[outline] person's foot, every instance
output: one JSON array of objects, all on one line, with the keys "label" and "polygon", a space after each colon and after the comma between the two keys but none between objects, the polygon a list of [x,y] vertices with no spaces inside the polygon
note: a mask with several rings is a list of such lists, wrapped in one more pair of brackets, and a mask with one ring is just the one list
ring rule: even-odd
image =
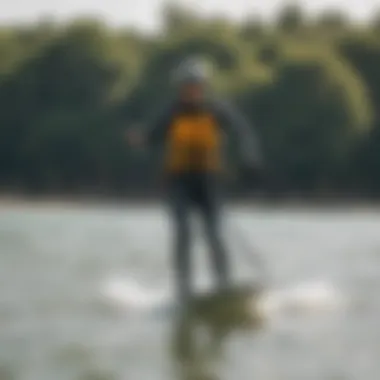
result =
[{"label": "person's foot", "polygon": [[180,316],[182,316],[188,313],[191,307],[191,302],[190,297],[185,298],[183,297],[179,298],[177,298],[174,308],[176,314]]},{"label": "person's foot", "polygon": [[177,305],[181,308],[187,307],[187,305],[189,305],[191,301],[191,294],[190,290],[186,289],[178,292],[176,300]]},{"label": "person's foot", "polygon": [[218,286],[217,288],[219,292],[223,292],[229,289],[230,287],[230,283],[227,279],[226,277],[221,277],[218,282]]}]

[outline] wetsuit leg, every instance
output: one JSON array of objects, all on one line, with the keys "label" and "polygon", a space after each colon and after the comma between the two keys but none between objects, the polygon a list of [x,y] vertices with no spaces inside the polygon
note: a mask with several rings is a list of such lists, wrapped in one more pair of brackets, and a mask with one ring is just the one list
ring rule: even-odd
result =
[{"label": "wetsuit leg", "polygon": [[174,235],[173,238],[173,258],[177,295],[181,299],[187,300],[191,293],[191,283],[190,240],[190,217],[191,207],[186,184],[184,179],[180,178],[176,178],[170,185],[169,198],[169,202],[172,218]]},{"label": "wetsuit leg", "polygon": [[206,236],[210,249],[210,253],[215,273],[217,277],[219,287],[224,287],[228,285],[229,279],[229,266],[226,248],[222,238],[221,223],[221,204],[219,196],[219,192],[217,186],[217,179],[208,175],[199,179],[199,186],[197,186],[197,205],[204,223],[204,225]]}]

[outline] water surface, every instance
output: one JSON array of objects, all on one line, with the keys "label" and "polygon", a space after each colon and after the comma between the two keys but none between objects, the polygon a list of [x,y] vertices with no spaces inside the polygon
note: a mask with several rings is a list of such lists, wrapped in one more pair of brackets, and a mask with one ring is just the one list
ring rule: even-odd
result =
[{"label": "water surface", "polygon": [[[220,339],[220,345],[214,349],[201,341],[207,334],[200,332],[199,347],[192,347],[186,336],[192,327],[188,325],[184,335],[169,316],[148,314],[149,303],[157,302],[160,291],[171,285],[169,225],[161,208],[122,205],[95,207],[3,207],[0,211],[0,379],[41,380],[109,380],[240,379],[322,380],[327,379],[378,380],[380,375],[380,215],[376,211],[360,210],[347,211],[246,208],[231,210],[231,221],[264,259],[276,305],[267,310],[269,323],[263,327],[246,331],[235,330]],[[237,248],[232,236],[228,236],[237,278],[252,278],[255,270]],[[195,246],[198,281],[208,277],[208,263],[205,249],[201,240]],[[119,302],[106,291],[115,281],[127,299]],[[311,304],[300,307],[308,298]]]}]

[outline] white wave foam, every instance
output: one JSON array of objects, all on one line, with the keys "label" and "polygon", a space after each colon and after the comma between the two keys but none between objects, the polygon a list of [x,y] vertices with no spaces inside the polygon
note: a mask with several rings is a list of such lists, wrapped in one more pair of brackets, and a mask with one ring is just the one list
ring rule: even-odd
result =
[{"label": "white wave foam", "polygon": [[124,309],[135,309],[137,310],[154,308],[167,302],[170,298],[170,294],[164,289],[154,289],[144,286],[140,283],[130,278],[120,277],[115,277],[105,282],[101,290],[101,294],[106,301]]},{"label": "white wave foam", "polygon": [[[289,316],[302,316],[313,315],[340,310],[346,306],[348,301],[342,292],[331,282],[324,280],[319,280],[315,281],[307,281],[299,283],[279,289],[272,289],[264,290],[262,294],[252,300],[252,312],[260,315],[265,319],[272,319],[276,317]],[[128,277],[121,276],[112,278],[106,281],[101,289],[101,295],[105,301],[115,307],[130,311],[157,311],[169,309],[174,305],[174,298],[172,293],[168,289],[162,288],[151,288],[140,283]]]},{"label": "white wave foam", "polygon": [[347,303],[347,300],[343,293],[331,282],[323,280],[307,281],[300,283],[281,289],[266,290],[252,306],[253,308],[265,317],[272,317],[285,314],[300,315],[330,312],[342,309]]}]

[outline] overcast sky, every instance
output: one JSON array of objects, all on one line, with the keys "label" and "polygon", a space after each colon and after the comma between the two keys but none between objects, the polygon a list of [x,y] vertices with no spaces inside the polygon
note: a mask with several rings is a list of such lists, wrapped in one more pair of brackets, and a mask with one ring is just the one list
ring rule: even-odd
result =
[{"label": "overcast sky", "polygon": [[[166,1],[161,0],[43,0],[0,0],[0,23],[10,23],[24,21],[30,22],[45,16],[52,16],[57,19],[64,20],[75,16],[92,15],[99,16],[113,24],[134,26],[142,29],[153,30],[159,27],[160,20],[159,16],[160,10]],[[217,14],[227,15],[234,19],[239,19],[250,14],[260,14],[267,18],[271,16],[287,2],[282,0],[177,0],[177,2],[195,7],[204,14]],[[341,9],[349,13],[351,18],[362,20],[372,15],[380,5],[380,0],[303,0],[299,1],[309,13],[314,14],[327,9]]]}]

